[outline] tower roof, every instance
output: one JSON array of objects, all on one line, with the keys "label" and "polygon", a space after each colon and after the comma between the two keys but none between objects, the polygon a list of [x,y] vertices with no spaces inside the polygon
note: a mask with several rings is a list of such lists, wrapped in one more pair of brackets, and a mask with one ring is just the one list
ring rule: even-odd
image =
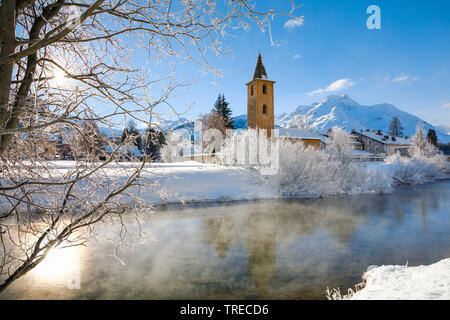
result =
[{"label": "tower roof", "polygon": [[267,80],[268,79],[266,71],[263,63],[262,60],[261,54],[259,54],[257,63],[254,74],[253,79],[253,80],[258,79],[263,79]]}]

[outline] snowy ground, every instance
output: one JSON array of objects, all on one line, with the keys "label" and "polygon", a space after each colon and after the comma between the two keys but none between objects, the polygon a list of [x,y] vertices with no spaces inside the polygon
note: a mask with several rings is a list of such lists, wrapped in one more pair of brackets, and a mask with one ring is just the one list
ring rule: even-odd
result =
[{"label": "snowy ground", "polygon": [[262,184],[256,176],[249,175],[247,170],[241,169],[237,167],[229,167],[211,164],[205,164],[192,161],[177,163],[156,163],[149,166],[150,173],[145,175],[156,177],[165,195],[165,199],[162,199],[157,193],[140,195],[154,204],[159,204],[163,202],[170,203],[174,203],[182,201],[189,202],[202,201],[226,201],[249,200],[277,198],[278,194],[276,190]]},{"label": "snowy ground", "polygon": [[[261,182],[258,174],[241,167],[226,166],[189,161],[176,163],[153,163],[146,165],[141,175],[149,181],[153,181],[157,183],[151,190],[130,188],[129,191],[134,194],[154,205],[185,202],[199,202],[253,200],[277,198],[278,194],[277,190]],[[101,175],[125,180],[129,174],[133,173],[135,167],[139,167],[142,163],[136,162],[120,162],[119,164],[111,163],[102,168]],[[48,165],[53,177],[63,176],[76,165],[74,161],[53,161]]]},{"label": "snowy ground", "polygon": [[414,267],[400,266],[384,266],[378,267],[367,272],[364,277],[367,282],[365,288],[355,293],[350,299],[355,300],[393,300],[397,299],[406,300],[420,300],[425,299],[446,300],[450,299],[450,258],[449,258],[428,266],[418,266]]}]

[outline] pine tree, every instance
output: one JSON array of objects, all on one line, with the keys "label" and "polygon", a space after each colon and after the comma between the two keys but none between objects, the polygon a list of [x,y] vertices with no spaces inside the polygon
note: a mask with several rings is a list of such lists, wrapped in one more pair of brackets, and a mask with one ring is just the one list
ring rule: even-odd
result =
[{"label": "pine tree", "polygon": [[395,116],[394,116],[392,121],[389,127],[390,132],[389,132],[392,136],[396,136],[400,137],[403,136],[403,132],[402,132],[404,128],[402,127],[399,119]]},{"label": "pine tree", "polygon": [[431,129],[429,129],[427,136],[427,140],[432,144],[435,146],[438,146],[437,137],[435,130]]},{"label": "pine tree", "polygon": [[230,129],[234,129],[234,127],[231,115],[232,115],[232,111],[229,107],[229,103],[225,100],[224,94],[220,95],[220,93],[216,101],[212,110],[212,112],[215,112],[219,114],[224,120],[225,124],[225,128]]}]

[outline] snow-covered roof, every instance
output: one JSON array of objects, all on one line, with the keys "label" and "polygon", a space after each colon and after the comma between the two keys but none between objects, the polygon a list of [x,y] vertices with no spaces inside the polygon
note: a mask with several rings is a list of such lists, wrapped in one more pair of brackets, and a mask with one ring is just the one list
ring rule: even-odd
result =
[{"label": "snow-covered roof", "polygon": [[[364,131],[360,133],[360,134],[379,142],[383,144],[396,145],[411,145],[411,141],[407,139],[399,137],[395,137],[381,133],[381,135],[377,134],[377,132],[369,131]],[[386,135],[389,138],[385,138]],[[392,139],[394,138],[395,140]]]},{"label": "snow-covered roof", "polygon": [[280,129],[275,129],[275,137],[283,137],[288,138],[305,139],[318,140],[322,140],[325,138],[321,134],[316,131],[308,129],[296,128],[278,128]]}]

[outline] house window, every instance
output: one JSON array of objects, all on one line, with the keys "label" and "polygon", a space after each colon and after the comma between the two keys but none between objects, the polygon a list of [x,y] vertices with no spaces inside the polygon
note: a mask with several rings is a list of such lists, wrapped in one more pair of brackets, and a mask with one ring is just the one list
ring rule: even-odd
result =
[{"label": "house window", "polygon": [[376,153],[380,152],[379,151],[379,147],[377,145],[375,148]]},{"label": "house window", "polygon": [[267,86],[265,85],[264,84],[262,88],[263,90],[263,94],[266,94],[267,92]]},{"label": "house window", "polygon": [[264,104],[263,107],[263,114],[267,114],[267,105]]},{"label": "house window", "polygon": [[253,84],[250,88],[251,94],[252,97],[254,94],[254,89]]}]

